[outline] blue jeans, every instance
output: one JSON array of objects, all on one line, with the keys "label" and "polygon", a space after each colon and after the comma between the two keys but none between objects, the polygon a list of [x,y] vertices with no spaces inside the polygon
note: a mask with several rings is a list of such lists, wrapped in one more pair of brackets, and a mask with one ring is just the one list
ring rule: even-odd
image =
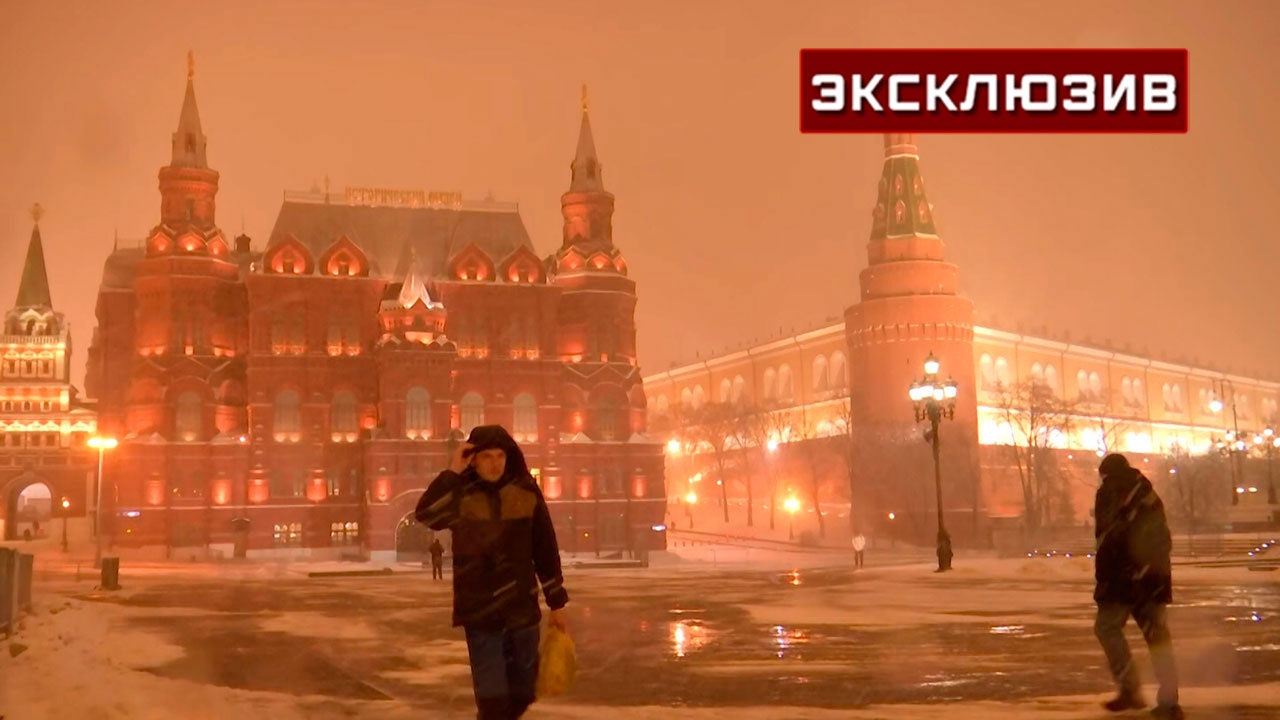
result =
[{"label": "blue jeans", "polygon": [[483,630],[467,628],[465,632],[471,666],[474,693],[478,710],[477,720],[517,720],[534,701],[539,659],[539,624],[534,624],[526,628],[515,630]]}]

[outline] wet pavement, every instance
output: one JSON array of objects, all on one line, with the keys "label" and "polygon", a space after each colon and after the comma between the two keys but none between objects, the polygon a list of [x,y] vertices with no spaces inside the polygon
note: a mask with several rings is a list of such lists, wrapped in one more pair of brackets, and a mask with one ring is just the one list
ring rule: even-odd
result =
[{"label": "wet pavement", "polygon": [[[783,573],[726,570],[648,575],[643,571],[595,571],[575,576],[570,621],[581,668],[572,701],[595,705],[748,706],[779,704],[835,708],[898,703],[934,703],[958,700],[1005,700],[1108,691],[1102,654],[1092,634],[1091,584],[1079,581],[1054,585],[1079,590],[1078,600],[1038,613],[1039,622],[1007,621],[1008,613],[969,608],[947,611],[945,594],[938,590],[938,611],[956,620],[895,626],[807,624],[801,611],[791,625],[755,622],[748,606],[788,601],[803,594],[859,592],[847,569],[820,569]],[[416,575],[352,578],[281,578],[268,580],[154,579],[136,583],[128,594],[91,598],[164,613],[134,613],[130,622],[184,649],[184,657],[147,670],[156,674],[228,687],[355,700],[397,699],[427,706],[464,708],[472,702],[461,633],[449,626],[449,585]],[[1273,577],[1245,585],[1202,585],[1181,589],[1169,613],[1185,685],[1249,684],[1280,680],[1280,585]],[[1043,579],[981,579],[965,587],[995,594],[1043,588]],[[1129,635],[1147,678],[1146,655],[1131,624]],[[929,591],[927,580],[912,591]]]}]

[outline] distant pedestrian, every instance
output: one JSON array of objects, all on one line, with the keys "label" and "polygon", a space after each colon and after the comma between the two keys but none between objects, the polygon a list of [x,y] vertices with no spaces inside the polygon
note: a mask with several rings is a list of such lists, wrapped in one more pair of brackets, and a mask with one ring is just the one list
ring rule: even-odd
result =
[{"label": "distant pedestrian", "polygon": [[455,450],[446,469],[429,486],[416,507],[415,518],[434,530],[452,530],[453,580],[453,625],[464,628],[479,720],[513,720],[520,717],[535,700],[539,661],[540,621],[539,589],[550,609],[549,625],[565,631],[563,608],[569,600],[563,579],[558,546],[548,506],[516,442],[501,425],[478,426]]},{"label": "distant pedestrian", "polygon": [[1104,703],[1106,710],[1117,712],[1144,707],[1140,678],[1122,629],[1131,615],[1139,627],[1148,647],[1159,685],[1157,704],[1151,715],[1162,720],[1181,720],[1184,716],[1178,700],[1178,681],[1167,620],[1167,606],[1172,600],[1171,537],[1162,502],[1148,479],[1121,454],[1108,454],[1098,467],[1102,482],[1096,494],[1094,514],[1096,523],[1095,598],[1098,608],[1094,629],[1107,658],[1109,670],[1119,689],[1116,697]]},{"label": "distant pedestrian", "polygon": [[852,544],[855,556],[855,570],[864,567],[864,553],[866,545],[866,538],[860,531],[853,536]]},{"label": "distant pedestrian", "polygon": [[437,537],[433,541],[429,548],[431,559],[433,579],[443,579],[443,562],[444,548]]}]

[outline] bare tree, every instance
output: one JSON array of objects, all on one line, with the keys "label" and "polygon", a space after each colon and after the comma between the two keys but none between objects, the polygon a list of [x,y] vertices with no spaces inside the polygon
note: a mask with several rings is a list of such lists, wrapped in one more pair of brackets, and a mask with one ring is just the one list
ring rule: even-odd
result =
[{"label": "bare tree", "polygon": [[1063,494],[1054,484],[1060,484],[1061,473],[1057,471],[1054,446],[1060,444],[1058,437],[1065,439],[1070,430],[1073,408],[1059,397],[1046,383],[1034,381],[998,386],[995,392],[998,415],[1006,427],[1004,441],[1013,459],[1018,473],[1024,504],[1024,529],[1034,537],[1053,517],[1053,500]]},{"label": "bare tree", "polygon": [[1194,551],[1194,537],[1199,526],[1212,520],[1226,504],[1219,486],[1222,475],[1224,458],[1218,454],[1192,455],[1180,445],[1176,445],[1166,457],[1168,472],[1163,495],[1166,506],[1172,519],[1185,523],[1188,542]]},{"label": "bare tree", "polygon": [[724,522],[729,523],[728,499],[727,498],[729,457],[734,443],[733,439],[738,427],[738,411],[729,403],[713,403],[704,406],[694,412],[690,420],[690,435],[701,444],[705,443],[711,450],[720,491]]},{"label": "bare tree", "polygon": [[[750,404],[741,403],[737,406],[735,443],[739,451],[742,468],[742,478],[746,492],[747,512],[747,527],[754,527],[754,510],[755,464],[752,460],[752,453],[759,453],[760,464],[773,479],[776,485],[776,473],[772,468],[768,455],[772,428],[770,423],[771,415],[766,409]],[[771,516],[770,529],[773,529],[771,506]]]},{"label": "bare tree", "polygon": [[808,493],[810,502],[817,518],[819,538],[825,538],[825,521],[821,510],[820,497],[821,479],[829,457],[830,447],[822,441],[827,437],[819,433],[817,424],[808,414],[807,409],[802,406],[798,427],[793,430],[793,437],[798,436],[801,451],[809,471]]}]

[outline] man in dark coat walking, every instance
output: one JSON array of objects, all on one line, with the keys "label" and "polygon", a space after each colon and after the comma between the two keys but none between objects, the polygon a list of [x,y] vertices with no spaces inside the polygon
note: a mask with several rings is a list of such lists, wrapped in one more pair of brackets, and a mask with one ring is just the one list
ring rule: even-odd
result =
[{"label": "man in dark coat walking", "polygon": [[1140,681],[1123,629],[1130,615],[1138,625],[1149,648],[1159,686],[1157,705],[1152,714],[1163,720],[1181,720],[1183,713],[1178,702],[1178,681],[1167,620],[1167,605],[1172,601],[1171,538],[1162,503],[1149,480],[1120,454],[1109,454],[1103,459],[1098,470],[1102,481],[1095,498],[1096,541],[1095,572],[1096,584],[1094,596],[1098,609],[1094,630],[1105,652],[1110,671],[1119,689],[1118,695],[1103,706],[1115,712],[1145,707]]},{"label": "man in dark coat walking", "polygon": [[429,551],[431,559],[433,579],[443,579],[443,561],[444,549],[438,538],[433,538],[433,542],[429,547]]},{"label": "man in dark coat walking", "polygon": [[550,610],[549,624],[564,631],[563,609],[569,598],[564,586],[558,546],[548,507],[515,440],[500,425],[478,426],[454,452],[449,465],[429,486],[416,507],[415,518],[437,531],[449,528],[452,532],[453,578],[453,625],[465,630],[479,720],[515,720],[534,702],[539,656],[540,589]]}]

